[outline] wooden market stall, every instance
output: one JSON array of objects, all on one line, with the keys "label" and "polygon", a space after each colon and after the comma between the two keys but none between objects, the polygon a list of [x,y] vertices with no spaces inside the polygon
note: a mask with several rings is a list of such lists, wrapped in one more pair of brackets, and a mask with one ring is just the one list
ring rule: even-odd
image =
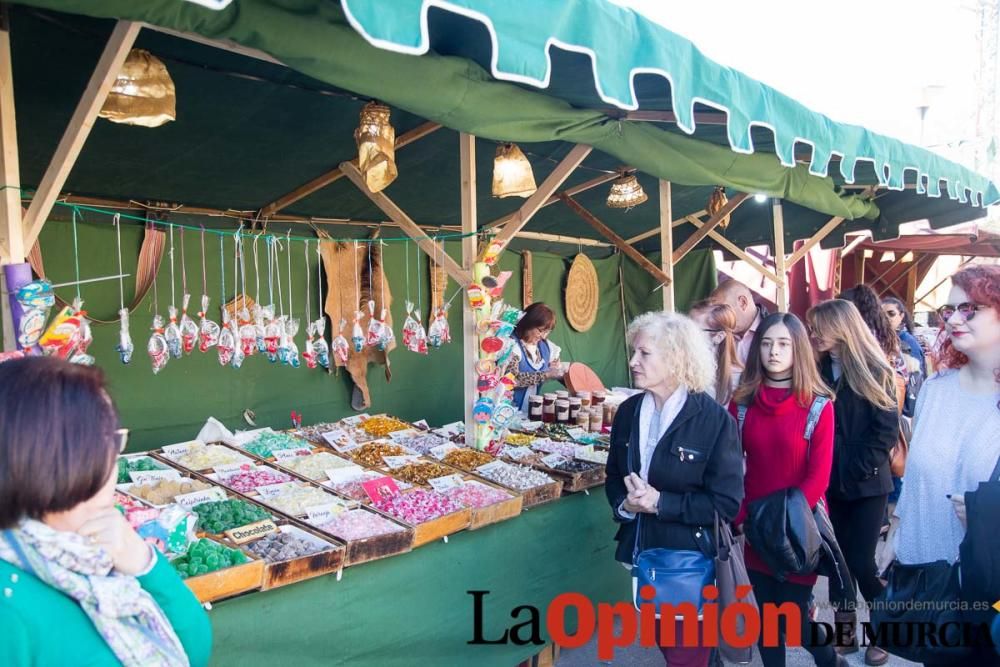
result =
[{"label": "wooden market stall", "polygon": [[[423,289],[422,320],[432,298],[453,298],[472,282],[476,259],[493,243],[501,253],[498,266],[521,278],[530,251],[533,280],[510,279],[504,297],[519,306],[529,297],[561,305],[566,255],[589,254],[598,268],[600,304],[592,330],[577,333],[561,322],[554,335],[572,357],[594,365],[609,382],[625,383],[624,321],[653,308],[682,308],[711,289],[715,269],[705,250],[718,244],[776,282],[784,306],[788,271],[815,245],[863,228],[883,239],[916,216],[939,226],[973,218],[1000,197],[994,183],[926,151],[830,120],[747,77],[709,61],[685,40],[623,8],[598,0],[575,0],[560,6],[529,2],[327,2],[132,0],[28,0],[6,9],[0,40],[0,144],[4,185],[0,199],[0,251],[10,288],[32,278],[28,263],[58,283],[127,273],[131,304],[115,280],[82,288],[96,325],[92,353],[106,372],[138,450],[190,438],[210,414],[233,426],[245,420],[286,428],[289,411],[305,414],[306,425],[347,415],[353,384],[317,369],[290,369],[253,359],[236,372],[199,353],[171,362],[154,378],[143,353],[153,304],[175,290],[210,293],[215,307],[241,293],[260,300],[265,264],[277,257],[289,311],[325,320],[332,300],[360,300],[361,287],[330,279],[339,274],[331,246],[368,262],[368,290],[401,329],[406,303]],[[611,525],[600,495],[575,494],[522,513],[518,518],[348,571],[342,582],[328,576],[266,593],[222,602],[213,610],[218,664],[257,664],[294,653],[303,661],[410,665],[416,659],[508,665],[538,651],[536,646],[469,647],[471,590],[494,590],[486,636],[500,635],[517,605],[544,606],[558,591],[575,590],[605,601],[624,595],[625,577],[611,562]],[[386,379],[368,378],[372,410],[439,423],[471,417],[476,343],[473,312],[464,297],[449,315],[455,342],[425,356],[397,350],[383,361]],[[177,120],[160,128],[130,127],[97,120],[132,48],[145,49],[164,62],[176,85]],[[363,106],[372,98],[390,106],[397,177],[387,188],[374,187],[358,156],[354,135]],[[491,196],[497,149],[512,141],[524,151],[538,185],[524,198]],[[115,311],[131,309],[137,354],[129,365],[117,363]],[[609,185],[643,189],[622,208],[606,207]],[[744,251],[759,242],[773,246],[777,266],[768,269]],[[328,339],[339,331],[339,322],[327,321]],[[127,251],[115,253],[115,230]],[[393,297],[374,296],[388,283]],[[549,50],[550,38],[569,47]]]}]

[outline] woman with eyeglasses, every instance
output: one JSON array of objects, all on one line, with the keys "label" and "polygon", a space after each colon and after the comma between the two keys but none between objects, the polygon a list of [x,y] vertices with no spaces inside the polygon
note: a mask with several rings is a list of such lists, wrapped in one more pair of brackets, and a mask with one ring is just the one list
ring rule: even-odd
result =
[{"label": "woman with eyeglasses", "polygon": [[[965,268],[954,275],[947,305],[938,310],[945,323],[946,339],[943,344],[941,358],[943,369],[926,381],[918,398],[914,420],[914,428],[901,497],[895,511],[900,520],[894,541],[897,561],[912,565],[944,560],[953,563],[959,558],[959,546],[965,534],[964,492],[975,490],[990,474],[1000,457],[1000,267],[983,265]],[[984,654],[963,660],[962,664],[974,665],[996,664],[996,656]]]},{"label": "woman with eyeglasses", "polygon": [[926,377],[926,365],[924,352],[914,334],[914,329],[911,315],[900,300],[892,296],[881,299],[881,305],[882,309],[889,321],[890,326],[896,331],[900,341],[901,352],[914,358],[918,364],[919,372]]},{"label": "woman with eyeglasses", "polygon": [[737,323],[736,311],[729,304],[706,301],[695,303],[689,311],[689,317],[708,335],[714,349],[716,360],[716,381],[707,393],[723,406],[728,406],[735,388],[738,386],[743,367],[739,360],[735,331]]},{"label": "woman with eyeglasses", "polygon": [[[820,355],[821,376],[836,393],[833,464],[827,496],[830,518],[852,579],[842,587],[831,585],[830,599],[836,610],[836,622],[851,628],[847,645],[836,648],[844,654],[858,651],[856,604],[858,588],[866,601],[872,601],[883,591],[883,585],[878,577],[875,557],[889,495],[893,488],[890,466],[890,453],[898,438],[899,420],[895,375],[882,349],[854,304],[847,300],[833,299],[819,304],[808,311],[807,317],[816,348]],[[865,664],[880,665],[888,661],[888,652],[871,644],[865,652]]]},{"label": "woman with eyeglasses", "polygon": [[555,325],[555,316],[551,308],[540,302],[534,302],[525,309],[524,314],[512,333],[516,342],[511,358],[511,367],[515,369],[515,387],[513,401],[514,405],[523,412],[528,413],[528,400],[530,396],[537,395],[540,388],[546,381],[561,378],[565,375],[566,370],[560,360],[561,348],[547,339]]},{"label": "woman with eyeglasses", "polygon": [[211,647],[211,629],[206,613],[166,559],[138,536],[115,505],[116,458],[125,445],[127,432],[118,428],[118,417],[99,370],[45,357],[32,357],[0,363],[0,645],[0,664],[7,666],[82,664],[169,667],[207,664]]}]

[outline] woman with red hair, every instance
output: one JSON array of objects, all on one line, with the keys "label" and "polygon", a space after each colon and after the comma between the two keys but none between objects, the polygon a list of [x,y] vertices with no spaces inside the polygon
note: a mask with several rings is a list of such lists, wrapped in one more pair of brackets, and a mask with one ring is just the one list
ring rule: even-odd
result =
[{"label": "woman with red hair", "polygon": [[[944,322],[946,336],[941,351],[941,370],[925,382],[917,399],[913,433],[900,500],[895,511],[900,520],[895,542],[897,561],[908,565],[927,564],[942,560],[953,563],[958,559],[960,544],[965,534],[964,494],[977,488],[990,474],[1000,457],[1000,266],[977,265],[963,269],[954,275],[948,303],[938,310]],[[997,656],[984,654],[981,660],[965,658],[963,664],[996,664]]]}]

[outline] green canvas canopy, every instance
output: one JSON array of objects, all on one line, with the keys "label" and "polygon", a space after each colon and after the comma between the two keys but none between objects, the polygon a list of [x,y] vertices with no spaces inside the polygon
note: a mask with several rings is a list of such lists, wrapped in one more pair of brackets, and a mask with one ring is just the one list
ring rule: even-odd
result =
[{"label": "green canvas canopy", "polygon": [[[266,62],[152,30],[142,30],[136,44],[164,60],[177,87],[178,121],[154,130],[98,122],[63,190],[81,195],[255,211],[357,154],[352,136],[361,106],[371,97],[391,104],[397,137],[429,120],[446,127],[397,152],[400,176],[385,192],[420,225],[459,225],[457,130],[478,136],[479,216],[481,224],[514,212],[522,201],[492,198],[488,191],[494,141],[517,141],[527,153],[540,182],[577,142],[596,147],[563,187],[571,187],[624,167],[636,168],[646,192],[655,193],[658,177],[673,182],[673,218],[702,211],[714,186],[777,197],[784,201],[786,246],[813,233],[835,215],[847,220],[825,241],[837,245],[843,232],[871,228],[876,239],[896,236],[899,224],[924,217],[936,228],[976,218],[1000,195],[988,179],[928,151],[848,125],[837,124],[764,85],[704,57],[688,41],[630,11],[603,0],[558,2],[381,2],[298,0],[237,0],[217,10],[182,0],[29,0],[13,12],[11,33],[23,188],[38,183],[113,25],[111,18],[127,19],[258,49],[283,64]],[[289,206],[284,212],[305,216],[379,222],[385,216],[345,178]],[[659,227],[659,211],[654,202],[626,211],[605,208],[606,186],[580,193],[578,201],[626,239]],[[739,247],[772,242],[771,207],[750,202],[737,209],[724,235]],[[525,230],[572,236],[595,236],[567,206],[553,205],[540,210]],[[654,124],[626,117],[629,108],[677,120]],[[660,246],[657,234],[636,245],[647,254]],[[695,229],[686,224],[675,229],[675,243],[682,243]],[[873,199],[857,194],[863,185],[882,186]]]}]

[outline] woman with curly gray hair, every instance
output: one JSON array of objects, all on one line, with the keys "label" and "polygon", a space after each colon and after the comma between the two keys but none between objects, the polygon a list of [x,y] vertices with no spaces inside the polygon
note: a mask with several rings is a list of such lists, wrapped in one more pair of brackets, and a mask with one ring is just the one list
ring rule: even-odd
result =
[{"label": "woman with curly gray hair", "polygon": [[[707,392],[715,380],[715,363],[710,341],[692,320],[676,313],[656,312],[639,316],[628,328],[627,339],[633,353],[629,363],[635,386],[643,391],[622,403],[611,430],[611,449],[607,465],[606,493],[618,528],[616,559],[629,567],[637,550],[664,549],[700,552],[709,559],[715,555],[714,526],[716,515],[726,523],[736,515],[743,497],[743,462],[734,420]],[[675,635],[677,646],[660,647],[668,665],[707,665],[711,648],[681,644],[682,628],[679,620]]]}]

